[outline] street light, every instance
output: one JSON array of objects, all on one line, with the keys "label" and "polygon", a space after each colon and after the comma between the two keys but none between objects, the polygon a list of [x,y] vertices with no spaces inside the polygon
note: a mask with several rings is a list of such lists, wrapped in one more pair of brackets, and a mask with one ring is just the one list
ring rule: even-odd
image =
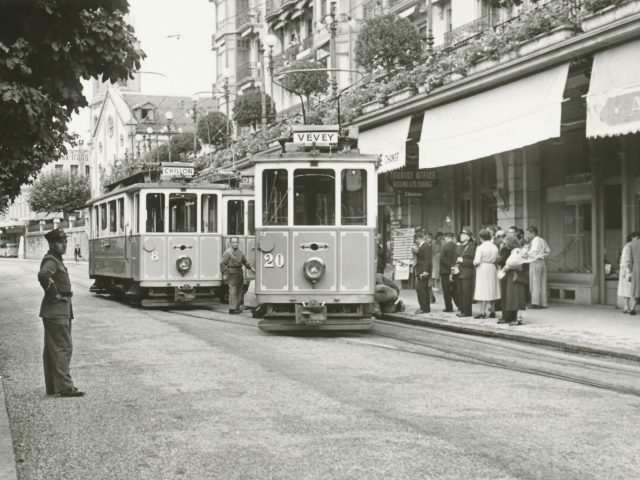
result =
[{"label": "street light", "polygon": [[427,52],[432,55],[433,52],[434,39],[433,32],[433,13],[432,0],[427,0],[426,4],[427,12],[427,30],[426,34]]},{"label": "street light", "polygon": [[154,132],[155,134],[156,142],[155,149],[156,147],[156,158],[158,163],[159,161],[159,151],[158,147],[159,145],[158,136],[158,132],[156,129],[155,133],[152,127],[148,127],[146,131],[149,137],[148,136],[149,148],[151,152],[151,137]]},{"label": "street light", "polygon": [[337,29],[336,6],[336,2],[332,1],[330,5],[330,13],[324,17],[323,22],[330,34],[330,58],[331,66],[330,81],[333,98],[337,95],[337,86],[336,67],[337,69],[336,60],[336,39]]},{"label": "street light", "polygon": [[228,77],[229,73],[226,68],[223,72],[224,82],[222,86],[222,92],[225,99],[226,109],[226,137],[227,148],[229,145],[230,133],[229,110],[229,100],[230,94],[229,83],[229,79]]},{"label": "street light", "polygon": [[194,157],[197,149],[197,107],[198,97],[194,94],[192,97],[192,106],[191,110],[188,110],[186,114],[187,117],[192,117],[194,125],[193,147]]},{"label": "street light", "polygon": [[140,134],[136,134],[135,136],[137,152],[137,158],[140,158],[140,143],[143,139],[142,135]]},{"label": "street light", "polygon": [[166,131],[168,138],[168,159],[170,163],[171,161],[171,143],[170,145],[172,131],[171,133],[171,126],[173,119],[173,115],[171,111],[167,111],[165,114],[165,118],[167,122]]},{"label": "street light", "polygon": [[271,106],[271,112],[275,112],[274,103],[275,105],[274,84],[273,77],[274,73],[273,56],[273,52],[274,46],[278,43],[278,39],[274,34],[269,34],[266,38],[266,44],[268,47],[268,52],[269,66],[268,66],[270,77],[270,92],[272,105]]}]

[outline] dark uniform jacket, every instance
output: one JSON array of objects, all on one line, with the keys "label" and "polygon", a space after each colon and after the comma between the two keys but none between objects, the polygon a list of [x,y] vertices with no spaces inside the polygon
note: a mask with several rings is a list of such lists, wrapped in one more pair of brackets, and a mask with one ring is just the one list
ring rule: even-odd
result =
[{"label": "dark uniform jacket", "polygon": [[430,278],[432,271],[432,247],[427,242],[423,242],[419,248],[417,253],[415,269],[416,278],[419,279],[421,274],[424,272],[428,273]]},{"label": "dark uniform jacket", "polygon": [[61,257],[49,251],[43,258],[38,275],[38,280],[44,290],[45,294],[41,304],[39,317],[51,319],[73,319],[73,314],[71,301],[72,293],[71,284],[67,270],[64,265]]},{"label": "dark uniform jacket", "polygon": [[462,263],[459,264],[459,270],[460,272],[458,276],[460,278],[473,278],[475,271],[474,262],[476,247],[474,243],[470,239],[466,245],[461,244],[457,246],[457,257],[462,257]]},{"label": "dark uniform jacket", "polygon": [[456,244],[450,241],[443,244],[441,248],[440,255],[440,275],[449,275],[451,271],[451,267],[455,264],[456,260]]}]

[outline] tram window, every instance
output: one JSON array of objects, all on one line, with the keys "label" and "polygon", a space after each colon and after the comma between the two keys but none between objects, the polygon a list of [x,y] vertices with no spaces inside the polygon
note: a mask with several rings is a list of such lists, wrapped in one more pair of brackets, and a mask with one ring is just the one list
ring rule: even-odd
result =
[{"label": "tram window", "polygon": [[100,205],[100,230],[104,232],[105,231],[107,230],[107,205],[108,204],[104,203]]},{"label": "tram window", "polygon": [[146,195],[146,209],[147,213],[146,228],[146,232],[150,233],[159,232],[164,232],[164,211],[165,195],[156,193],[154,194],[150,193]]},{"label": "tram window", "polygon": [[284,169],[270,169],[263,172],[263,196],[262,200],[263,206],[263,225],[288,225],[288,172]]},{"label": "tram window", "polygon": [[99,217],[98,213],[99,211],[97,206],[93,206],[93,213],[92,224],[95,238],[100,236],[99,223]]},{"label": "tram window", "polygon": [[229,200],[227,203],[227,235],[244,235],[244,201],[240,200]]},{"label": "tram window", "polygon": [[118,231],[120,232],[124,232],[124,220],[125,216],[124,205],[124,198],[119,198],[118,201],[118,219],[119,217],[118,226]]},{"label": "tram window", "polygon": [[294,171],[294,225],[335,225],[335,171],[327,169],[299,169]]},{"label": "tram window", "polygon": [[133,223],[133,233],[137,234],[138,232],[139,234],[139,195],[137,192],[134,196],[133,207],[133,214],[132,216],[133,220],[132,225]]},{"label": "tram window", "polygon": [[254,235],[255,233],[255,201],[253,200],[249,200],[248,203],[248,224],[247,235]]},{"label": "tram window", "polygon": [[109,211],[109,232],[114,234],[117,230],[117,219],[116,202],[117,201],[113,200],[109,202],[108,201]]},{"label": "tram window", "polygon": [[211,194],[202,195],[202,232],[207,233],[216,233],[218,230],[217,226],[218,218],[217,199],[218,199],[217,195]]},{"label": "tram window", "polygon": [[194,193],[173,193],[169,195],[169,212],[170,216],[169,227],[170,232],[197,232],[197,195]]},{"label": "tram window", "polygon": [[366,225],[367,221],[366,209],[367,193],[367,181],[366,170],[357,169],[342,170],[341,191],[341,197],[342,225]]}]

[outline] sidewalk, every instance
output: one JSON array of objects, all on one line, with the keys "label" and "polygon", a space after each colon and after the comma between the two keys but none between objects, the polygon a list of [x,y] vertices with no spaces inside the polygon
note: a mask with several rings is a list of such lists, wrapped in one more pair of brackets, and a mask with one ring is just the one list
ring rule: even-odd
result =
[{"label": "sidewalk", "polygon": [[[531,343],[541,344],[576,352],[608,355],[640,362],[640,315],[634,316],[626,315],[614,307],[598,305],[577,305],[561,303],[550,303],[547,309],[530,309],[523,312],[523,326],[511,326],[507,324],[497,324],[497,319],[476,319],[472,317],[458,318],[455,313],[445,313],[442,293],[436,293],[436,303],[431,305],[431,313],[415,315],[418,304],[415,290],[403,289],[399,295],[407,307],[404,313],[385,314],[386,319],[477,335],[489,336]],[[479,304],[473,304],[474,314],[479,313]],[[501,313],[497,311],[496,316],[500,317]]]},{"label": "sidewalk", "polygon": [[17,477],[14,454],[12,437],[5,400],[5,396],[1,376],[0,378],[0,479],[7,480],[15,480]]}]

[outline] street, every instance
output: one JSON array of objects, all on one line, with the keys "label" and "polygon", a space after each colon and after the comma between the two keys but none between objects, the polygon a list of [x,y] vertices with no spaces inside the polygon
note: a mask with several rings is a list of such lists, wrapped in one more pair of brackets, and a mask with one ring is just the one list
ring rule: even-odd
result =
[{"label": "street", "polygon": [[74,291],[74,353],[71,372],[77,385],[88,394],[83,398],[46,397],[42,369],[42,323],[37,316],[42,293],[36,278],[38,261],[0,259],[0,368],[11,426],[19,479],[426,479],[627,479],[640,477],[640,366],[632,363],[563,353],[549,349],[377,321],[370,334],[277,335],[261,332],[249,314],[228,315],[226,304],[208,310],[144,310],[88,293],[87,264],[67,260]]}]

